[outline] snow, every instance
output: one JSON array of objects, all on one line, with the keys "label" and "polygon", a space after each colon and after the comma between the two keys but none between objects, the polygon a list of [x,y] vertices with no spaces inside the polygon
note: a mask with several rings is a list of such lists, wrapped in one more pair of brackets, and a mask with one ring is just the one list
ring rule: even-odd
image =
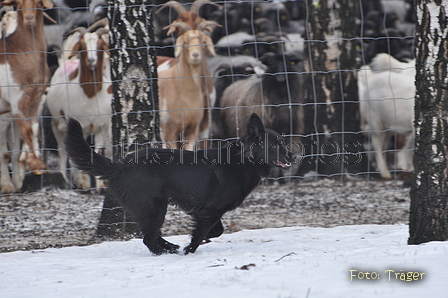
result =
[{"label": "snow", "polygon": [[[448,274],[448,242],[431,242],[419,245],[407,245],[408,225],[354,225],[328,228],[298,227],[246,230],[231,234],[225,234],[209,243],[200,246],[195,254],[152,256],[139,238],[124,242],[106,242],[94,245],[27,251],[19,251],[0,254],[0,297],[177,297],[327,297],[443,297],[448,290],[447,278]],[[166,239],[183,247],[189,243],[189,236],[171,236]],[[375,280],[357,280],[358,272],[376,272],[380,278]],[[401,273],[408,272],[417,272],[418,280],[400,281]]]}]

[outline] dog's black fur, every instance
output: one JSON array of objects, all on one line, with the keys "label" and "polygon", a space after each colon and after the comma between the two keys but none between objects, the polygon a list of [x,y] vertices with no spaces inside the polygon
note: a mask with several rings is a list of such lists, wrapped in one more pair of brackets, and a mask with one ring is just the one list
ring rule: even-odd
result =
[{"label": "dog's black fur", "polygon": [[135,152],[118,161],[113,162],[109,159],[94,152],[84,140],[80,124],[75,119],[69,119],[67,137],[65,142],[68,155],[79,169],[91,175],[98,176],[107,181],[109,189],[138,224],[144,235],[143,242],[155,256],[164,253],[177,253],[179,246],[169,243],[159,235],[169,203],[177,205],[194,218],[195,225],[190,243],[184,250],[185,254],[193,253],[204,239],[220,236],[224,230],[220,220],[223,214],[238,207],[252,190],[259,184],[263,177],[268,177],[271,167],[287,168],[296,159],[295,155],[286,149],[283,139],[278,133],[265,128],[258,115],[252,114],[245,133],[239,140],[229,144],[223,148],[193,151],[149,148]]}]

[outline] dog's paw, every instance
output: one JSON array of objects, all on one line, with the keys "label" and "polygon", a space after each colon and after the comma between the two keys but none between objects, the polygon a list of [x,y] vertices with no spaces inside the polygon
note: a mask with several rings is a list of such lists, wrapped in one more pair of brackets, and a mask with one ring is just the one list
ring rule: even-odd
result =
[{"label": "dog's paw", "polygon": [[179,250],[180,246],[167,241],[161,237],[159,237],[158,240],[159,245],[163,248],[167,250],[168,253],[173,253],[171,254],[178,253],[178,248]]},{"label": "dog's paw", "polygon": [[159,256],[166,253],[168,252],[164,249],[150,249],[151,253],[155,256]]},{"label": "dog's paw", "polygon": [[197,249],[197,247],[193,247],[191,244],[187,246],[184,249],[184,254],[186,255],[190,253],[194,253]]},{"label": "dog's paw", "polygon": [[179,246],[175,245],[172,246],[174,247],[166,248],[160,247],[154,248],[154,247],[150,249],[151,253],[156,256],[159,256],[163,254],[178,254],[179,252],[178,250]]},{"label": "dog's paw", "polygon": [[169,254],[178,254],[179,252],[178,248],[180,247],[176,245],[178,247],[176,248],[172,248],[167,251]]}]

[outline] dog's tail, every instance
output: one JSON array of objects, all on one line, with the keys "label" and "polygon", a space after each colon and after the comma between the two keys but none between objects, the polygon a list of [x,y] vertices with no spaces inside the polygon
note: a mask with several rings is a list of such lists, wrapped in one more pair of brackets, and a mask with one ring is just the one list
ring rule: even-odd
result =
[{"label": "dog's tail", "polygon": [[109,175],[111,174],[114,167],[112,161],[104,156],[98,154],[91,149],[83,136],[82,128],[79,122],[73,118],[69,118],[67,125],[67,135],[65,141],[65,145],[67,153],[71,160],[76,166],[79,169],[87,174],[100,177],[107,180]]}]

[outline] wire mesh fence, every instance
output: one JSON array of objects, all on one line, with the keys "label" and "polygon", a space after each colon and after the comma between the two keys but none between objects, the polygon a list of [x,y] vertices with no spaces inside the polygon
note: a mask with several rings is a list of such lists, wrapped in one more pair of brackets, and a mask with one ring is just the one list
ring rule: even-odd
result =
[{"label": "wire mesh fence", "polygon": [[[53,6],[44,2],[45,12],[40,8],[29,10],[21,4],[3,13],[1,28],[0,121],[1,184],[0,203],[0,251],[72,245],[83,245],[112,237],[104,231],[113,226],[115,236],[124,238],[138,236],[132,220],[119,207],[103,204],[107,191],[100,180],[84,176],[68,163],[63,144],[67,117],[74,117],[82,123],[85,136],[96,151],[115,159],[136,148],[155,147],[194,149],[222,147],[241,136],[251,113],[258,113],[267,127],[283,135],[289,149],[299,156],[297,164],[287,170],[276,170],[235,210],[224,215],[223,220],[226,233],[243,229],[302,225],[326,227],[349,224],[382,224],[407,223],[409,214],[409,177],[412,172],[414,79],[414,1],[395,0],[373,1],[196,1],[168,2],[156,0],[136,6],[119,1],[55,1]],[[174,206],[170,206],[161,232],[165,235],[190,233],[190,223],[188,216]],[[150,55],[139,62],[158,71],[158,77],[140,78],[137,68],[129,70],[130,58],[120,53],[142,49]],[[140,40],[125,44],[123,36],[108,27],[119,19],[118,11],[125,12],[142,6],[146,8],[122,21],[130,35]],[[113,134],[130,135],[133,123],[140,123],[145,140],[135,138],[131,144],[116,144]],[[28,11],[37,12],[28,41],[21,31]],[[139,106],[135,104],[141,96],[152,102],[152,110],[135,113]],[[136,102],[129,101],[117,111],[117,102],[124,89]],[[195,73],[181,72],[189,57],[196,66]],[[101,219],[106,209],[118,215],[107,222]],[[21,33],[21,43],[29,43],[32,47],[16,46],[15,36]],[[40,49],[39,33],[46,39],[45,49]],[[37,61],[25,67],[18,61]],[[193,31],[194,37],[185,38]]]}]

